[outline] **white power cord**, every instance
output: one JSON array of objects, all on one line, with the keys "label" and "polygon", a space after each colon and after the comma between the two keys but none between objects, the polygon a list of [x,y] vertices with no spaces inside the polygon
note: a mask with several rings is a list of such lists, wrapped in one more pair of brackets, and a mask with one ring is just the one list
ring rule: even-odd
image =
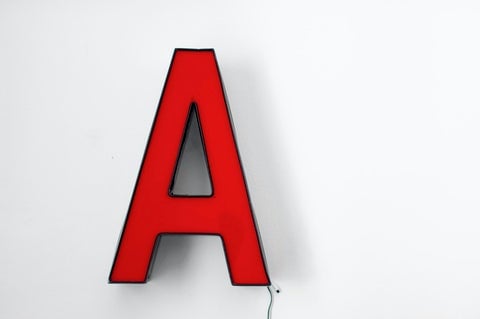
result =
[{"label": "white power cord", "polygon": [[270,302],[268,308],[267,315],[267,319],[271,319],[272,314],[272,310],[274,298],[274,293],[280,293],[280,288],[276,285],[273,283],[271,283],[271,285],[267,287],[270,297]]}]

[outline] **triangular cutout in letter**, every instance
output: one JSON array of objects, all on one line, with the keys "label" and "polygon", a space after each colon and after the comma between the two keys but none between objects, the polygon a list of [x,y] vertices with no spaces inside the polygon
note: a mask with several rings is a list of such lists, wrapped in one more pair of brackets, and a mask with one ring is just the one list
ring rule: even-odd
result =
[{"label": "triangular cutout in letter", "polygon": [[204,145],[199,117],[196,104],[192,103],[190,107],[189,115],[186,124],[180,151],[177,160],[176,168],[173,176],[169,192],[171,196],[211,196],[213,192],[212,187],[207,158]]}]

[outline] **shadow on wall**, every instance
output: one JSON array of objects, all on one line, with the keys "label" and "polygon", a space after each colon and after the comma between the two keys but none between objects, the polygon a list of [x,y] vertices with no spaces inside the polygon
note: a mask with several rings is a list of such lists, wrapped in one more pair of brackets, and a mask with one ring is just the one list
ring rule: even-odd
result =
[{"label": "shadow on wall", "polygon": [[[249,63],[230,65],[219,59],[219,64],[235,129],[236,138],[255,216],[263,245],[269,273],[272,280],[291,281],[308,280],[313,271],[309,257],[311,244],[306,235],[298,209],[294,182],[290,177],[292,172],[285,159],[282,141],[275,137],[276,131],[281,128],[275,121],[275,108],[269,96],[268,84],[263,80],[261,66]],[[177,171],[175,184],[188,193],[193,195],[209,193],[211,189],[206,170],[199,131],[194,129],[189,132],[190,137],[186,142],[182,155],[184,172]],[[195,248],[195,236],[162,236],[157,251],[156,261],[152,267],[150,280],[154,277],[161,277],[164,272],[180,275],[188,269],[187,261]],[[218,249],[218,246],[208,248]],[[168,255],[170,260],[164,259]]]}]

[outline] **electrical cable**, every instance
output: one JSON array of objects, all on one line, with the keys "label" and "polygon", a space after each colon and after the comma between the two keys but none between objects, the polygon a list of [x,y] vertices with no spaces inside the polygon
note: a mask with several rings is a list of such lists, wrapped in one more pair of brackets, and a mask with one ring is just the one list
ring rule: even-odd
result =
[{"label": "electrical cable", "polygon": [[267,312],[267,319],[271,319],[272,314],[272,310],[274,298],[274,294],[273,294],[272,290],[277,293],[280,293],[280,289],[273,284],[269,285],[271,286],[267,286],[267,290],[268,290],[270,296],[270,300]]}]

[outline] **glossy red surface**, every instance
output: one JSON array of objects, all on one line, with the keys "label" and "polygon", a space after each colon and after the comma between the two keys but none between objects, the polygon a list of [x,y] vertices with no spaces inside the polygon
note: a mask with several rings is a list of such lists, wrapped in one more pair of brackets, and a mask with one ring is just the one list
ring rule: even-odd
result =
[{"label": "glossy red surface", "polygon": [[[157,236],[164,234],[201,234],[220,235],[223,243],[232,284],[237,285],[269,285],[269,280],[257,231],[226,102],[216,58],[213,50],[189,50],[177,49],[174,55],[151,133],[110,276],[110,282],[146,282]],[[196,105],[202,135],[211,178],[213,192],[212,196],[173,196],[168,193],[181,147],[186,123],[192,103]]]}]

